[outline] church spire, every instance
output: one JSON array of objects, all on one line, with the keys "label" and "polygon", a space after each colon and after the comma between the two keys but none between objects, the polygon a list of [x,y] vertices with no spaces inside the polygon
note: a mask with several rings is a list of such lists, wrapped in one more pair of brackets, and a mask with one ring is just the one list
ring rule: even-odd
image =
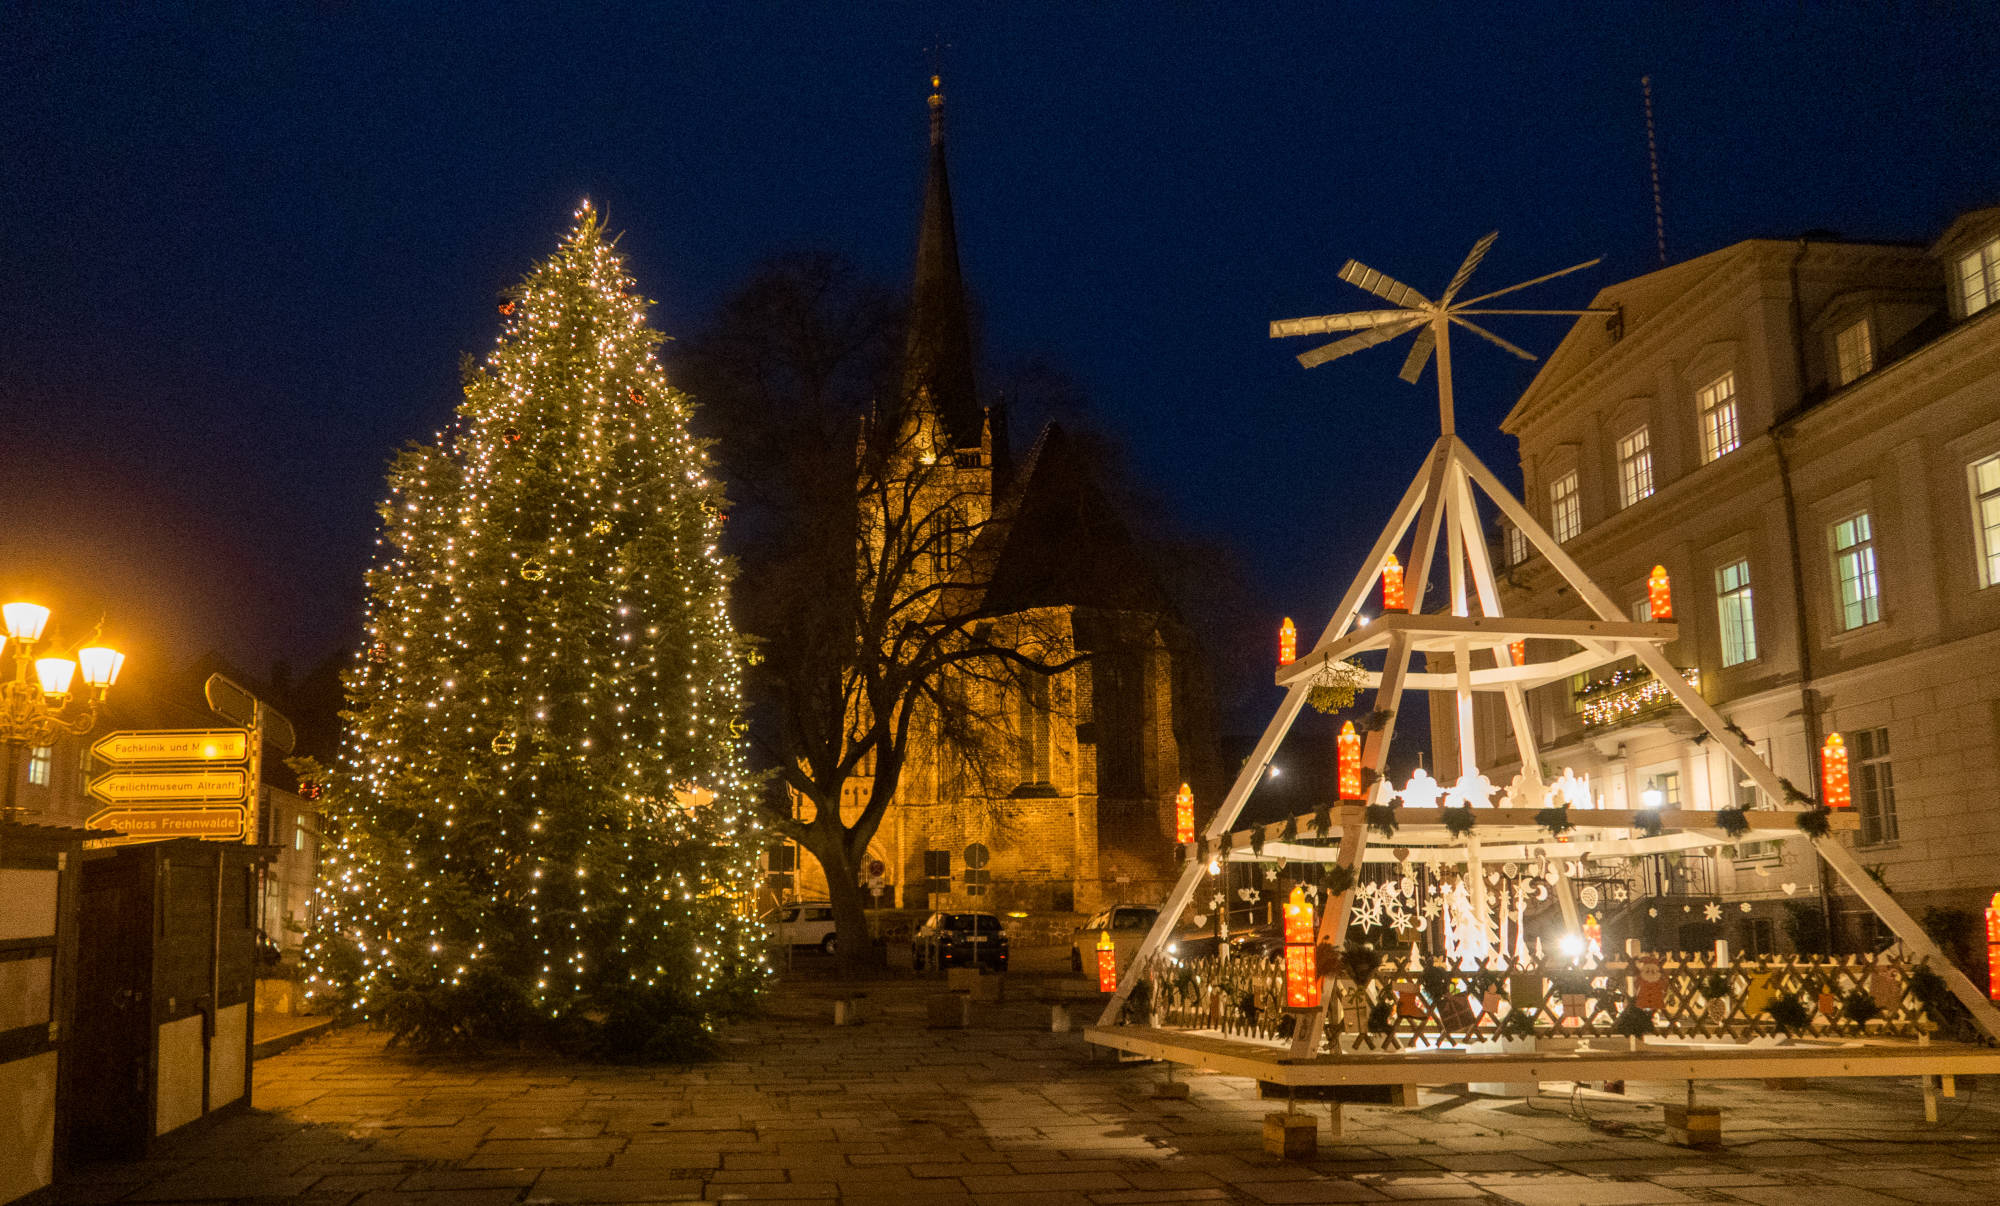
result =
[{"label": "church spire", "polygon": [[914,270],[902,392],[907,405],[921,406],[925,397],[957,448],[974,448],[980,445],[983,416],[976,390],[970,322],[959,260],[946,166],[943,103],[940,78],[931,76],[929,164]]}]

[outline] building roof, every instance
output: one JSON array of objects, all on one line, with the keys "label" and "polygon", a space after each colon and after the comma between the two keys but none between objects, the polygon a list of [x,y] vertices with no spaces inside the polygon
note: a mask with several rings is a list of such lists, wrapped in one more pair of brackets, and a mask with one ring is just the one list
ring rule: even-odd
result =
[{"label": "building roof", "polygon": [[902,386],[905,403],[921,405],[926,396],[957,448],[979,447],[983,414],[977,396],[971,327],[957,245],[946,163],[942,96],[935,75],[930,104],[931,126],[927,179],[916,253]]},{"label": "building roof", "polygon": [[1142,555],[1137,542],[1098,483],[1077,444],[1058,424],[1046,426],[976,541],[968,557],[974,580],[984,584],[979,605],[988,612],[1005,613],[1039,607],[1071,606],[1170,614],[1173,608]]}]

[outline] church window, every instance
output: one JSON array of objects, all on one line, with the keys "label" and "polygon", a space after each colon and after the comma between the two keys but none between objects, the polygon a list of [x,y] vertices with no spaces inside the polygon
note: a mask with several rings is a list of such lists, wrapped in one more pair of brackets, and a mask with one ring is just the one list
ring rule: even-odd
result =
[{"label": "church window", "polygon": [[1097,742],[1097,789],[1100,797],[1134,799],[1144,796],[1144,709],[1142,662],[1137,654],[1121,651],[1102,651],[1091,659],[1093,709]]},{"label": "church window", "polygon": [[1021,783],[1025,786],[1046,786],[1051,784],[1051,706],[1049,676],[1027,670],[1022,676],[1021,689],[1016,695],[1016,718],[1017,764]]}]

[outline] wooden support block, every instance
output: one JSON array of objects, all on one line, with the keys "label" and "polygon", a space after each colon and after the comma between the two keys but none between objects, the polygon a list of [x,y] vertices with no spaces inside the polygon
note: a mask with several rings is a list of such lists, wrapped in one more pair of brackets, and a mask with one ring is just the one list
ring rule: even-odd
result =
[{"label": "wooden support block", "polygon": [[1072,1020],[1067,1006],[1058,1003],[1051,1005],[1051,1032],[1058,1034],[1070,1033],[1072,1029]]},{"label": "wooden support block", "polygon": [[1303,1114],[1287,1113],[1272,1113],[1265,1116],[1263,1126],[1263,1145],[1265,1153],[1287,1159],[1308,1159],[1316,1155],[1318,1125],[1316,1119]]},{"label": "wooden support block", "polygon": [[1935,1078],[1927,1074],[1920,1077],[1923,1093],[1924,1114],[1926,1123],[1936,1123],[1939,1119],[1937,1090]]},{"label": "wooden support block", "polygon": [[860,1022],[860,1001],[853,999],[838,999],[833,1002],[833,1025],[838,1026],[851,1026]]},{"label": "wooden support block", "polygon": [[1956,1098],[1956,1076],[1949,1074],[1945,1074],[1940,1077],[1942,1096],[1946,1098]]},{"label": "wooden support block", "polygon": [[1340,1140],[1343,1136],[1344,1128],[1343,1104],[1336,1100],[1330,1107],[1329,1130],[1329,1140]]},{"label": "wooden support block", "polygon": [[964,1029],[970,1024],[971,1002],[969,996],[961,993],[946,993],[930,997],[927,1003],[927,1027],[934,1029]]},{"label": "wooden support block", "polygon": [[1414,1084],[1389,1085],[1391,1091],[1388,1104],[1398,1108],[1412,1109],[1419,1107],[1419,1087]]},{"label": "wooden support block", "polygon": [[1700,1149],[1717,1149],[1721,1147],[1720,1107],[1682,1104],[1667,1104],[1664,1109],[1668,1141],[1681,1146]]}]

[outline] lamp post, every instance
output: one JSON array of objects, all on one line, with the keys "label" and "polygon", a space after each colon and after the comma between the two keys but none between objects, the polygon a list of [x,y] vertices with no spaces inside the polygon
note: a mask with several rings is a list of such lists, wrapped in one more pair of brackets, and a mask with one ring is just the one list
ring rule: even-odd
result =
[{"label": "lamp post", "polygon": [[[36,657],[49,617],[49,609],[33,603],[16,601],[0,606],[0,620],[4,620],[5,640],[0,656],[13,658],[13,672],[0,681],[0,744],[5,744],[5,797],[0,799],[0,816],[11,820],[16,810],[17,757],[20,747],[52,745],[60,736],[86,734],[96,723],[100,704],[122,668],[124,655],[108,647],[93,644],[77,650],[75,658],[59,655]],[[83,690],[74,690],[80,674]]]}]

